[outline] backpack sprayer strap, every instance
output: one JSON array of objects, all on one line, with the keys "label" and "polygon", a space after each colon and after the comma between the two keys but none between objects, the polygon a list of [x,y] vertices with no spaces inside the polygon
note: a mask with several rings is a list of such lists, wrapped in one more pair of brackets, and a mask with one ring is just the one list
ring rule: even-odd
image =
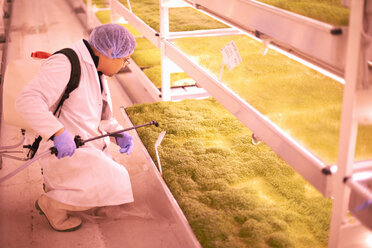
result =
[{"label": "backpack sprayer strap", "polygon": [[65,100],[69,98],[69,94],[75,89],[78,87],[80,80],[81,73],[81,69],[78,56],[77,55],[74,51],[74,50],[69,48],[65,48],[63,49],[58,51],[53,54],[56,54],[61,53],[67,56],[71,64],[71,69],[70,78],[65,91],[63,94],[61,99],[54,113],[54,115],[59,111],[58,115],[56,116],[59,117],[60,115],[62,106]]}]

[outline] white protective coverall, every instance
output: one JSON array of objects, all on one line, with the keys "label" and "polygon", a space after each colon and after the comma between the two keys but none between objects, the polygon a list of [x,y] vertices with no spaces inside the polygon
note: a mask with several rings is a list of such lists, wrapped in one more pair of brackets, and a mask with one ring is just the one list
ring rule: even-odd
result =
[{"label": "white protective coverall", "polygon": [[[15,105],[16,109],[34,130],[44,138],[37,152],[43,152],[53,146],[53,141],[47,139],[63,127],[73,136],[80,135],[84,140],[110,132],[122,129],[120,125],[112,116],[112,104],[107,82],[103,76],[101,77],[103,92],[101,93],[100,85],[96,67],[89,52],[82,39],[71,47],[78,55],[81,67],[81,78],[78,88],[71,92],[69,98],[65,100],[59,118],[53,114],[70,77],[71,65],[67,57],[63,54],[57,54],[52,56],[45,61],[36,77],[26,86],[17,98]],[[130,180],[127,170],[121,165],[112,160],[108,150],[110,139],[107,137],[89,142],[76,150],[72,157],[67,157],[60,159],[53,155],[45,157],[39,160],[40,164],[43,169],[44,180],[47,191],[47,196],[63,203],[76,206],[89,207],[116,205],[132,202],[133,198]]]}]

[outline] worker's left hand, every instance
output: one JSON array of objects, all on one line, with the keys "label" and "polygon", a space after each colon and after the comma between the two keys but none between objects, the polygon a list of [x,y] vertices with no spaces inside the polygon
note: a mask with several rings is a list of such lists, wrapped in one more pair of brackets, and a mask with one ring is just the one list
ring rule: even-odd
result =
[{"label": "worker's left hand", "polygon": [[133,141],[133,137],[130,135],[124,132],[122,132],[123,137],[117,137],[116,140],[117,144],[119,145],[121,149],[120,148],[120,153],[127,153],[129,155],[132,150],[134,145]]}]

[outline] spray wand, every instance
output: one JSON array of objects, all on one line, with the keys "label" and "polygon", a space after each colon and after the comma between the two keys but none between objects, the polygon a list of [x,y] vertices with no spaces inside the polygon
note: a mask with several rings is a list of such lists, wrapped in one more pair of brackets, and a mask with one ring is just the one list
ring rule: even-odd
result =
[{"label": "spray wand", "polygon": [[[78,135],[74,137],[74,140],[76,144],[77,149],[78,148],[82,146],[86,143],[91,141],[109,136],[114,137],[120,137],[124,136],[120,133],[146,126],[150,125],[154,125],[157,127],[160,125],[155,121],[151,121],[151,122],[136,126],[120,130],[102,135],[91,138],[84,140],[79,136]],[[43,152],[36,156],[5,176],[0,178],[0,183],[12,177],[18,173],[37,160],[47,155],[53,154],[57,155],[58,153],[57,149],[55,147],[51,147],[50,149]]]},{"label": "spray wand", "polygon": [[[158,121],[157,123],[154,119],[153,121],[141,125],[135,126],[128,128],[120,130],[102,135],[91,138],[84,140],[78,135],[75,136],[74,139],[77,149],[78,148],[84,145],[85,143],[102,138],[109,136],[112,137],[122,137],[124,136],[120,133],[135,129],[150,125],[154,125],[157,127],[159,126]],[[52,154],[58,155],[58,152],[56,148],[55,147],[51,147],[50,149]]]}]

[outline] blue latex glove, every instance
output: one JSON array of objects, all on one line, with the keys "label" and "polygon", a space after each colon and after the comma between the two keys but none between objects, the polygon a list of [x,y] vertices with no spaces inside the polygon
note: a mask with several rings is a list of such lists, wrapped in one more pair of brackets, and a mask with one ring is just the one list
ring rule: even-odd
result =
[{"label": "blue latex glove", "polygon": [[129,155],[132,150],[134,145],[133,141],[133,137],[130,135],[124,132],[122,132],[123,137],[116,137],[116,141],[118,145],[119,145],[121,149],[120,148],[120,153],[127,153]]},{"label": "blue latex glove", "polygon": [[69,156],[71,157],[73,155],[76,148],[76,145],[73,138],[67,130],[64,130],[62,133],[57,136],[56,135],[53,139],[54,143],[54,146],[57,150],[58,151],[57,158],[60,159],[64,157]]}]

